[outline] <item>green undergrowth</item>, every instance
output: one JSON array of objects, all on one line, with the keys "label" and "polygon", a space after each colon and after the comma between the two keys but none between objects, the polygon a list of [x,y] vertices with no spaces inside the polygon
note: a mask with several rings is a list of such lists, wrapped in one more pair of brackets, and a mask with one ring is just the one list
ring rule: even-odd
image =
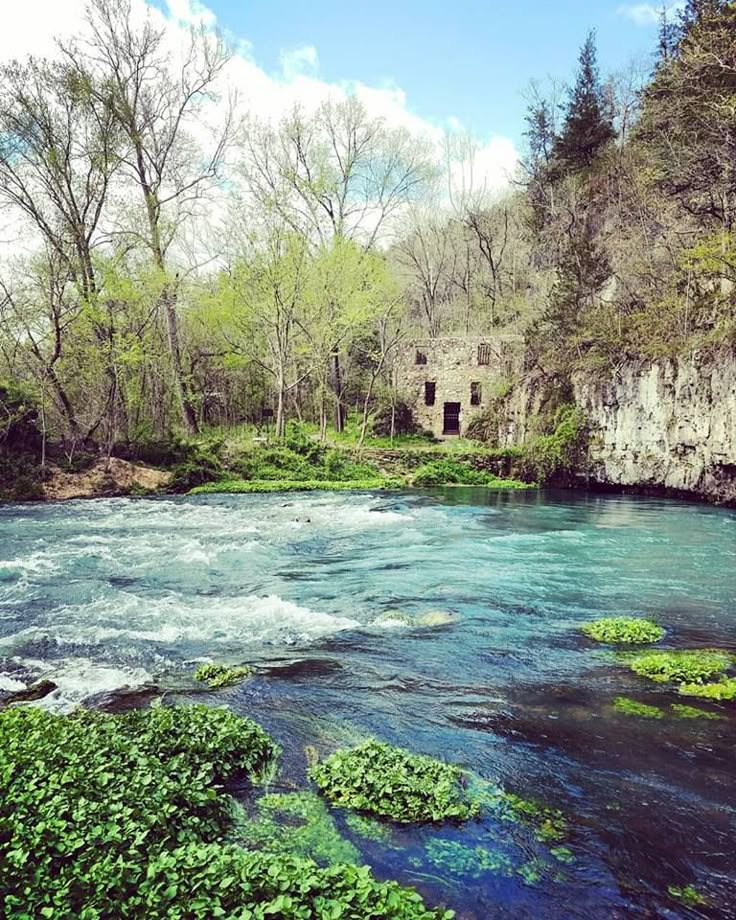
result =
[{"label": "green undergrowth", "polygon": [[204,663],[197,668],[194,675],[195,679],[208,684],[211,689],[219,689],[236,685],[254,674],[254,669],[249,666],[230,666],[218,663]]},{"label": "green undergrowth", "polygon": [[665,630],[652,620],[641,618],[615,617],[609,617],[582,624],[580,628],[585,635],[598,642],[610,644],[645,644],[659,641],[665,634]]},{"label": "green undergrowth", "polygon": [[325,797],[334,804],[373,814],[400,823],[423,822],[439,822],[452,819],[464,820],[478,814],[478,806],[471,801],[462,785],[463,773],[458,767],[375,740],[370,740],[355,748],[338,751],[310,769],[310,776]]},{"label": "green undergrowth", "polygon": [[533,484],[514,479],[504,479],[486,470],[477,469],[453,459],[447,458],[428,462],[418,468],[413,477],[413,486],[427,487],[447,485],[467,485],[498,489],[524,489],[535,488]]},{"label": "green undergrowth", "polygon": [[[0,712],[0,913],[9,919],[98,920],[111,917],[156,920],[208,920],[219,917],[235,920],[312,920],[391,918],[398,920],[451,920],[452,912],[427,910],[419,895],[394,883],[377,881],[368,868],[345,863],[322,868],[312,860],[279,853],[268,853],[220,843],[233,824],[234,802],[218,788],[225,781],[244,776],[257,783],[272,772],[279,749],[256,723],[227,711],[201,706],[154,707],[115,715],[79,710],[65,717],[27,706]],[[265,816],[280,808],[301,819],[308,812],[303,803],[294,807],[288,798],[262,805]]]},{"label": "green undergrowth", "polygon": [[624,697],[617,697],[613,703],[613,707],[616,712],[626,715],[650,719],[662,719],[664,715],[663,711],[658,707],[642,703],[632,699]]},{"label": "green undergrowth", "polygon": [[732,663],[732,657],[727,651],[708,649],[699,650],[661,650],[639,653],[626,659],[631,669],[637,674],[659,683],[702,684],[709,679],[723,675]]}]

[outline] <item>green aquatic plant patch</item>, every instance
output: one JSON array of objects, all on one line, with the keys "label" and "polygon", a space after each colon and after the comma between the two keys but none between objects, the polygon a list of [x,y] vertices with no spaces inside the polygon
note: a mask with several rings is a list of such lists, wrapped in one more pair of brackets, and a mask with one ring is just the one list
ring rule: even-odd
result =
[{"label": "green aquatic plant patch", "polygon": [[707,903],[707,899],[692,885],[682,886],[668,886],[668,892],[672,898],[689,907],[695,907],[702,906]]},{"label": "green aquatic plant patch", "polygon": [[206,683],[212,689],[219,689],[232,686],[239,683],[253,675],[254,669],[249,666],[232,666],[216,663],[207,663],[199,666],[196,670],[194,676],[196,680]]},{"label": "green aquatic plant patch", "polygon": [[430,841],[424,849],[429,862],[446,873],[456,877],[477,879],[486,873],[509,877],[514,875],[514,864],[510,857],[503,853],[485,848],[481,846],[471,847],[456,841],[437,839]]},{"label": "green aquatic plant patch", "polygon": [[559,809],[501,790],[498,794],[497,801],[500,808],[500,817],[506,820],[519,821],[528,825],[532,828],[538,841],[549,844],[564,841],[569,835],[567,819]]},{"label": "green aquatic plant patch", "polygon": [[201,706],[156,707],[113,715],[81,710],[67,717],[21,706],[0,712],[0,894],[2,916],[12,920],[35,918],[145,918],[149,920],[211,920],[214,916],[256,920],[267,917],[361,920],[368,917],[394,917],[401,920],[451,920],[452,912],[427,909],[415,891],[375,879],[367,868],[345,863],[323,869],[311,860],[245,850],[219,843],[232,825],[233,803],[217,788],[223,781],[243,774],[256,783],[278,755],[278,747],[258,725],[228,711]]},{"label": "green aquatic plant patch", "polygon": [[716,682],[708,683],[683,683],[679,688],[678,692],[683,695],[709,700],[718,701],[730,701],[736,699],[736,678],[724,678]]},{"label": "green aquatic plant patch", "polygon": [[403,481],[380,478],[344,481],[307,480],[294,481],[284,480],[236,480],[212,482],[192,489],[189,494],[193,495],[204,494],[243,494],[302,491],[335,491],[358,490],[372,490],[400,488],[404,485]]},{"label": "green aquatic plant patch", "polygon": [[641,653],[627,659],[630,668],[637,674],[659,683],[671,682],[676,683],[699,684],[723,674],[731,664],[732,658],[729,653],[721,650],[683,650],[669,651],[661,650]]},{"label": "green aquatic plant patch", "polygon": [[665,634],[664,629],[652,620],[642,618],[610,617],[582,624],[580,628],[585,635],[596,641],[609,644],[644,644],[659,641]]},{"label": "green aquatic plant patch", "polygon": [[310,776],[323,794],[334,804],[369,813],[403,823],[420,822],[437,822],[451,819],[464,820],[478,813],[478,806],[471,802],[462,784],[463,774],[458,767],[375,740],[370,740],[356,748],[338,751],[310,769]]},{"label": "green aquatic plant patch", "polygon": [[642,718],[655,719],[660,719],[664,717],[663,711],[658,707],[645,704],[629,698],[623,697],[619,697],[614,700],[613,707],[616,712],[623,714]]},{"label": "green aquatic plant patch", "polygon": [[308,858],[322,866],[331,866],[343,863],[356,863],[361,859],[358,849],[339,833],[335,821],[321,797],[310,791],[302,791],[290,793],[275,793],[262,796],[255,805],[255,814],[251,817],[240,809],[230,838],[250,849],[257,848],[271,853]]},{"label": "green aquatic plant patch", "polygon": [[355,835],[371,841],[380,843],[384,845],[391,845],[392,833],[391,827],[378,820],[359,813],[351,812],[345,816],[345,824]]},{"label": "green aquatic plant patch", "polygon": [[[725,717],[717,713],[712,712],[695,707],[681,704],[672,704],[671,709],[673,714],[676,718],[688,720],[698,719],[713,720],[721,720]],[[694,685],[699,689],[710,685]]]}]

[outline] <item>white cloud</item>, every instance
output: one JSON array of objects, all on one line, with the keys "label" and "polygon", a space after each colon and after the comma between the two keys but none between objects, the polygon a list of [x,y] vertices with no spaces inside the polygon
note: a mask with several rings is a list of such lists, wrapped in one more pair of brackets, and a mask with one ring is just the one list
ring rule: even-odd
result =
[{"label": "white cloud", "polygon": [[[279,72],[269,73],[255,62],[256,51],[246,37],[228,35],[235,53],[225,69],[224,78],[237,92],[240,105],[248,115],[265,120],[278,120],[297,104],[311,112],[327,98],[341,99],[353,93],[364,105],[371,116],[383,118],[391,127],[403,127],[418,138],[426,139],[437,152],[438,163],[444,162],[444,139],[447,130],[456,135],[463,132],[459,122],[450,112],[442,121],[431,121],[413,112],[404,89],[390,83],[377,86],[349,80],[330,82],[320,76],[318,50],[310,45],[284,50],[281,55]],[[56,40],[83,33],[84,0],[24,0],[15,5],[13,15],[5,18],[0,35],[0,61],[31,54],[53,56]],[[472,151],[461,169],[473,173],[473,187],[496,193],[506,186],[517,165],[518,155],[511,139],[495,136],[473,143]],[[190,25],[216,26],[216,15],[200,0],[165,0],[168,15],[140,0],[132,0],[135,19],[141,19],[148,11],[157,23],[166,24],[168,45],[174,52],[186,39]],[[218,112],[210,112],[211,122],[218,122]]]},{"label": "white cloud", "polygon": [[618,14],[631,20],[638,25],[643,26],[659,24],[663,8],[664,8],[669,16],[674,15],[685,6],[684,0],[678,0],[678,2],[666,4],[654,4],[648,3],[628,4],[618,7]]},{"label": "white cloud", "polygon": [[199,0],[166,0],[167,7],[172,18],[179,23],[190,26],[203,26],[207,28],[213,28],[216,23],[216,17],[214,13]]},{"label": "white cloud", "polygon": [[286,51],[281,51],[280,62],[284,78],[288,81],[302,75],[316,75],[319,68],[318,54],[316,48],[310,45]]}]

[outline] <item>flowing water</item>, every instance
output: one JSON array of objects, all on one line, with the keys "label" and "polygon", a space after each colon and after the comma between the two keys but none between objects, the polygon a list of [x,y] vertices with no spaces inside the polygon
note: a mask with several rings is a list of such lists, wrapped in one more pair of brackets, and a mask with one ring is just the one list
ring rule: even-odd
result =
[{"label": "flowing water", "polygon": [[[671,501],[564,493],[502,493],[457,489],[407,495],[333,494],[102,500],[61,504],[0,506],[0,690],[16,689],[44,676],[59,686],[42,704],[64,710],[124,686],[175,688],[180,697],[227,705],[262,722],[285,747],[279,789],[303,785],[309,751],[321,754],[371,735],[460,764],[481,778],[562,811],[569,822],[565,841],[539,841],[535,828],[494,813],[460,827],[400,829],[365,838],[337,812],[334,825],[379,875],[417,886],[431,903],[446,903],[462,918],[736,917],[735,704],[696,704],[721,719],[681,719],[671,705],[683,699],[630,673],[613,654],[580,636],[577,624],[599,615],[644,613],[667,626],[666,646],[736,648],[736,513]],[[256,663],[258,676],[227,692],[197,694],[190,679],[197,660]],[[612,702],[622,695],[660,708],[660,718],[645,719],[617,711]],[[666,890],[693,884],[707,903],[684,907]],[[452,614],[423,621],[430,610]]]}]

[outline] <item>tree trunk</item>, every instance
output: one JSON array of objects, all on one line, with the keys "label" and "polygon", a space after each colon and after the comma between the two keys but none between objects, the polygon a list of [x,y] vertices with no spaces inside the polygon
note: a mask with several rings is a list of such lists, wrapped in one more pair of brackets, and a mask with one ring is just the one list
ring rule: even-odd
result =
[{"label": "tree trunk", "polygon": [[336,351],[333,357],[334,365],[334,386],[336,398],[335,429],[337,433],[343,433],[345,425],[345,410],[342,393],[342,376],[339,352]]},{"label": "tree trunk", "polygon": [[185,379],[181,355],[176,308],[176,297],[175,293],[167,282],[162,292],[161,300],[164,307],[169,351],[171,355],[175,389],[180,408],[183,424],[188,435],[196,435],[199,430],[196,411],[191,394]]}]

